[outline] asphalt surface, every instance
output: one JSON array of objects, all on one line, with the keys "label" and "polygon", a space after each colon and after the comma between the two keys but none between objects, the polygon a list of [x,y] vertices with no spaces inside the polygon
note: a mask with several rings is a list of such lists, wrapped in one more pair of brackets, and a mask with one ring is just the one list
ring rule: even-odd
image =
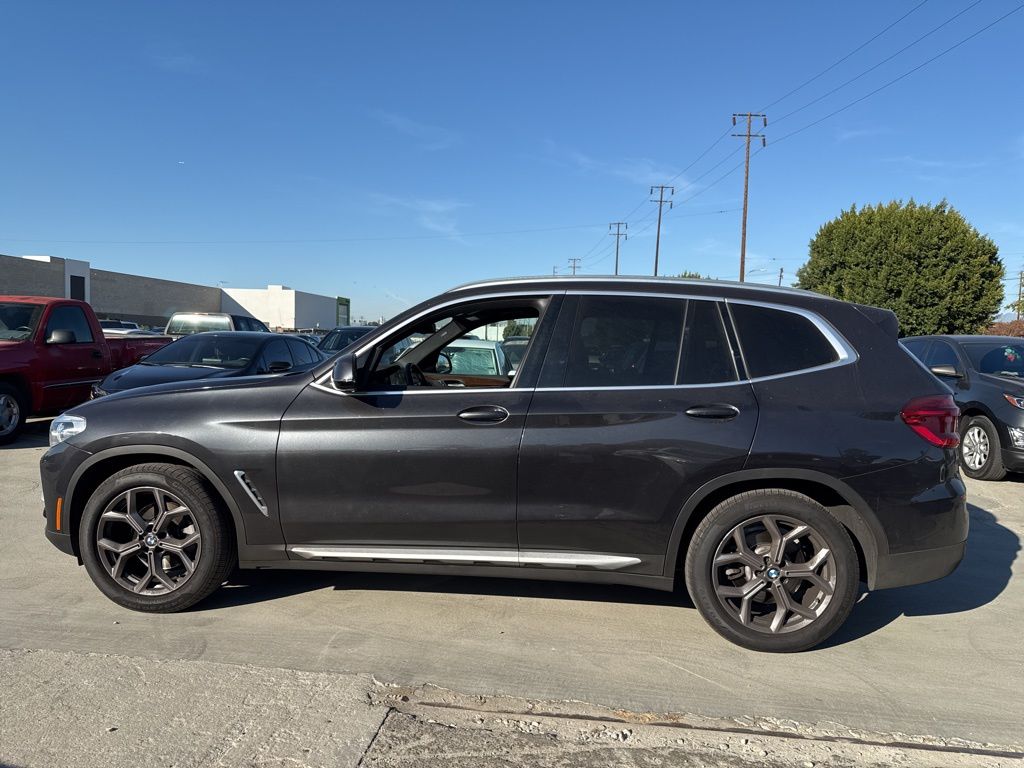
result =
[{"label": "asphalt surface", "polygon": [[[132,667],[175,671],[167,685],[181,690],[191,660],[222,671],[213,676],[266,723],[267,760],[253,764],[301,764],[308,753],[290,754],[304,732],[288,723],[314,712],[341,711],[376,682],[411,686],[433,684],[469,695],[503,694],[530,700],[577,701],[634,713],[688,713],[735,720],[765,718],[815,729],[915,735],[953,744],[960,740],[1021,750],[1024,743],[1024,667],[1020,655],[1024,633],[1024,587],[1021,582],[1020,535],[1024,528],[1024,481],[968,482],[972,524],[966,560],[952,576],[932,584],[869,594],[858,604],[846,625],[826,647],[796,655],[768,656],[733,647],[708,629],[685,597],[631,588],[484,579],[300,572],[244,572],[195,610],[169,617],[124,611],[103,597],[75,561],[54,549],[42,535],[37,461],[45,449],[45,421],[14,445],[0,449],[0,648],[19,651],[3,656],[4,703],[0,710],[0,763],[60,765],[60,752],[30,751],[39,741],[32,724],[63,706],[75,708],[77,699],[57,696],[63,686],[77,687],[75,659],[106,659],[104,669]],[[321,751],[340,758],[356,742],[383,750],[404,719],[379,732],[384,715],[351,703],[352,739],[339,738]],[[301,702],[299,675],[333,674],[340,687],[328,704]],[[256,706],[267,689],[246,690],[247,674],[219,664],[261,670],[276,681],[277,709]],[[106,715],[92,724],[101,735],[116,689],[106,683],[86,699],[91,709]],[[212,737],[203,761],[176,760],[174,750],[159,753],[177,765],[232,764],[215,756],[228,746]],[[418,764],[399,750],[390,757],[364,753],[364,764]],[[227,703],[193,693],[199,721]],[[55,652],[53,674],[23,649]],[[126,675],[128,701],[143,702],[138,676]],[[222,735],[227,725],[212,718],[208,732]],[[202,674],[192,676],[192,690],[204,690]],[[138,737],[161,745],[161,731]],[[35,703],[12,704],[11,691]]]}]

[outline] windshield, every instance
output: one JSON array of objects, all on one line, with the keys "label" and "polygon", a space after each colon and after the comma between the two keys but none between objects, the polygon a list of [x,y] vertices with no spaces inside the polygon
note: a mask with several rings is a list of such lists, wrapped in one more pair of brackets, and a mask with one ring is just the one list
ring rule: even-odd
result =
[{"label": "windshield", "polygon": [[1024,378],[1024,340],[1017,342],[1006,343],[986,342],[974,342],[963,344],[974,368],[980,373]]},{"label": "windshield", "polygon": [[445,351],[451,361],[451,374],[495,375],[499,374],[495,353],[492,349],[480,348],[470,348],[448,347]]},{"label": "windshield", "polygon": [[0,340],[25,340],[31,337],[37,326],[42,312],[43,306],[39,304],[4,303],[0,305]]},{"label": "windshield", "polygon": [[169,322],[166,332],[173,335],[183,335],[203,332],[207,331],[232,330],[230,319],[227,315],[175,315]]},{"label": "windshield", "polygon": [[331,332],[320,342],[319,347],[323,352],[332,352],[342,350],[369,332],[368,329],[349,329],[345,330],[336,330]]},{"label": "windshield", "polygon": [[240,369],[246,367],[254,358],[263,339],[219,335],[195,335],[175,341],[163,347],[145,359],[143,363],[149,365],[177,365],[231,369]]}]

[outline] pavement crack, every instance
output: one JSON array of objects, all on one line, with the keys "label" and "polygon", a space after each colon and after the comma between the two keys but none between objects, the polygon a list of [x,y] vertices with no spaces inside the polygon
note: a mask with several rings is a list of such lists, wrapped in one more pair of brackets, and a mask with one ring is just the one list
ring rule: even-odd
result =
[{"label": "pavement crack", "polygon": [[360,757],[355,768],[361,768],[366,758],[370,753],[377,739],[391,715],[396,711],[394,707],[389,706],[386,711],[377,728]]}]

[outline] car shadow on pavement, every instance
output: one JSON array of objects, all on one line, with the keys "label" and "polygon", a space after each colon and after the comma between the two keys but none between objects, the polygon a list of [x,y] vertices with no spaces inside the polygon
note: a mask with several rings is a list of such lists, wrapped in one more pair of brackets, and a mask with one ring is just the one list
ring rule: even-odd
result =
[{"label": "car shadow on pavement", "polygon": [[693,606],[687,593],[680,585],[672,592],[617,585],[548,581],[509,578],[329,571],[237,570],[221,589],[191,610],[202,611],[263,602],[331,587],[336,591],[364,590],[493,596],[655,605]]},{"label": "car shadow on pavement", "polygon": [[961,613],[981,607],[993,601],[1004,591],[1011,577],[1011,567],[1021,547],[1019,538],[1014,532],[999,523],[995,516],[986,510],[973,504],[968,504],[970,527],[964,560],[952,574],[942,579],[924,584],[869,593],[857,604],[848,620],[821,648],[837,646],[875,632],[902,616],[923,616]]},{"label": "car shadow on pavement", "polygon": [[47,418],[27,421],[24,425],[21,433],[13,442],[0,446],[0,451],[33,448],[48,447],[48,435],[51,419]]}]

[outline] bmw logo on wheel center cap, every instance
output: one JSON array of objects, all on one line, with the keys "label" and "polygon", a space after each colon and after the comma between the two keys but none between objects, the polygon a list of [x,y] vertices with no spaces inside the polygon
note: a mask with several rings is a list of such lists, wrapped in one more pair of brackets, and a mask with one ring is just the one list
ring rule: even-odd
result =
[{"label": "bmw logo on wheel center cap", "polygon": [[156,546],[158,542],[158,538],[155,533],[150,532],[145,535],[144,540],[144,544],[148,547],[152,548]]},{"label": "bmw logo on wheel center cap", "polygon": [[766,571],[766,575],[769,579],[774,580],[778,579],[780,577],[781,573],[780,569],[776,567],[771,567]]}]

